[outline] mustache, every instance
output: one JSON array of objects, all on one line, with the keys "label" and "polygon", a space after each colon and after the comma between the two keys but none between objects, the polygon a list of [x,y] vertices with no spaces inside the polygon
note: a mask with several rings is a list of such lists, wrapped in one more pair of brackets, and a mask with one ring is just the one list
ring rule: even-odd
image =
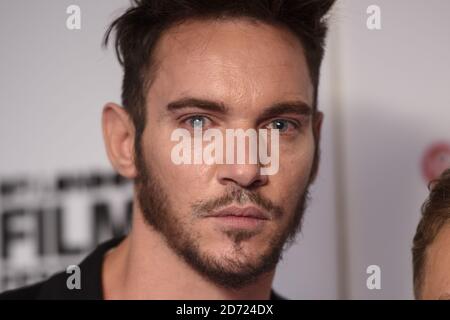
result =
[{"label": "mustache", "polygon": [[210,200],[202,200],[195,202],[192,206],[193,213],[197,217],[203,217],[213,211],[219,210],[234,203],[241,205],[241,206],[251,204],[255,205],[270,214],[271,218],[277,218],[283,215],[284,213],[283,209],[270,200],[264,197],[258,193],[249,191],[244,189],[233,189],[222,196],[218,198]]}]

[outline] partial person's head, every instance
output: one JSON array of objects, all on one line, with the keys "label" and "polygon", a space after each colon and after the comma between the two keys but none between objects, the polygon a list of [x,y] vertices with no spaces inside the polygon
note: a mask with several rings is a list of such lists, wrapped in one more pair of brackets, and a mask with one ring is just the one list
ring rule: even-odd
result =
[{"label": "partial person's head", "polygon": [[433,181],[430,185],[431,191],[429,197],[422,207],[422,217],[419,223],[414,239],[412,252],[413,256],[413,273],[415,297],[418,299],[450,299],[450,169],[444,172],[439,180]]},{"label": "partial person's head", "polygon": [[[103,118],[104,132],[108,155],[115,169],[124,176],[135,180],[136,202],[148,227],[162,235],[170,248],[204,276],[220,285],[239,288],[253,281],[262,274],[274,269],[283,251],[299,231],[308,196],[308,187],[316,177],[319,160],[319,141],[323,114],[317,109],[317,93],[327,27],[325,18],[335,0],[264,0],[257,1],[143,0],[134,2],[134,6],[112,23],[105,39],[105,45],[112,31],[116,33],[116,50],[124,71],[122,94],[123,108],[109,103],[105,108]],[[191,132],[198,126],[207,129],[276,129],[279,133],[279,170],[274,176],[260,175],[260,164],[210,164],[176,165],[170,160],[174,144],[170,137],[176,128],[184,128]],[[258,208],[265,219],[254,225],[237,226],[232,222],[220,222],[209,216],[229,206]]]}]

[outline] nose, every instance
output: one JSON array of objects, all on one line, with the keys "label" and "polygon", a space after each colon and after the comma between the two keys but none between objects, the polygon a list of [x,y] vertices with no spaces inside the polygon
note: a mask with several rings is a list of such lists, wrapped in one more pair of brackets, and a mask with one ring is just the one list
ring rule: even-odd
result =
[{"label": "nose", "polygon": [[259,138],[257,131],[250,125],[247,124],[242,126],[237,126],[230,128],[237,131],[231,131],[227,129],[226,133],[224,153],[224,163],[218,165],[216,173],[219,183],[227,187],[230,185],[237,185],[242,188],[253,189],[267,184],[268,180],[268,176],[261,173],[262,165],[259,158],[259,152],[260,144],[266,142]]},{"label": "nose", "polygon": [[217,174],[217,178],[221,184],[226,186],[232,184],[238,185],[243,188],[250,189],[260,187],[268,183],[268,179],[267,175],[261,175],[260,170],[260,166],[257,164],[222,164],[218,170]]}]

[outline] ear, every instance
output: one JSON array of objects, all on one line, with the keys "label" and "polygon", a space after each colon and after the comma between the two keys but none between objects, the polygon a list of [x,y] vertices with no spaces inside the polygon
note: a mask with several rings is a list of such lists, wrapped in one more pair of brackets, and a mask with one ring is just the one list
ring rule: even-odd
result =
[{"label": "ear", "polygon": [[323,112],[319,111],[316,111],[316,113],[313,118],[313,130],[314,136],[318,145],[320,142],[320,140],[322,127],[324,116]]},{"label": "ear", "polygon": [[109,103],[104,106],[102,117],[102,123],[103,135],[106,151],[109,159],[113,167],[118,173],[127,178],[132,179],[136,178],[136,168],[134,162],[134,147],[135,131],[134,126],[126,111],[119,105],[113,103]]},{"label": "ear", "polygon": [[323,112],[317,111],[316,112],[313,117],[313,121],[312,126],[313,134],[315,141],[315,145],[314,160],[311,172],[310,179],[310,183],[314,182],[317,176],[320,162],[320,149],[321,133],[324,116]]}]

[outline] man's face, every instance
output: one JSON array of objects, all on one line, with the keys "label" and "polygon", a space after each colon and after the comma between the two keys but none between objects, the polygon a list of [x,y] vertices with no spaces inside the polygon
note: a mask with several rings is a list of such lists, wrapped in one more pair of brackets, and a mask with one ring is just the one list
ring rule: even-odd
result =
[{"label": "man's face", "polygon": [[[315,143],[313,132],[314,124],[312,114],[305,113],[304,107],[313,103],[313,89],[301,44],[293,34],[264,24],[252,24],[244,20],[221,21],[192,21],[165,32],[155,52],[158,63],[157,75],[147,94],[147,124],[142,136],[142,152],[138,154],[136,163],[138,172],[137,189],[139,203],[146,222],[164,236],[169,246],[189,264],[207,278],[224,286],[239,288],[255,280],[258,276],[275,268],[285,243],[293,238],[300,226],[314,159]],[[177,142],[170,140],[175,129],[184,128],[192,132],[199,126],[205,129],[215,128],[225,132],[225,129],[279,129],[279,170],[275,175],[262,176],[257,164],[193,164],[176,165],[171,159],[171,152]],[[258,208],[267,219],[229,217],[210,217],[214,213],[230,207],[241,208]],[[192,105],[169,110],[168,104],[184,98],[192,98],[218,102],[225,106],[226,110],[207,109]],[[300,102],[299,113],[291,108],[268,111],[273,105],[282,102]],[[316,135],[320,130],[320,120],[317,120]]]},{"label": "man's face", "polygon": [[450,225],[446,225],[441,229],[431,245],[427,248],[426,257],[426,261],[424,271],[424,278],[421,293],[421,299],[441,299],[450,300]]}]

